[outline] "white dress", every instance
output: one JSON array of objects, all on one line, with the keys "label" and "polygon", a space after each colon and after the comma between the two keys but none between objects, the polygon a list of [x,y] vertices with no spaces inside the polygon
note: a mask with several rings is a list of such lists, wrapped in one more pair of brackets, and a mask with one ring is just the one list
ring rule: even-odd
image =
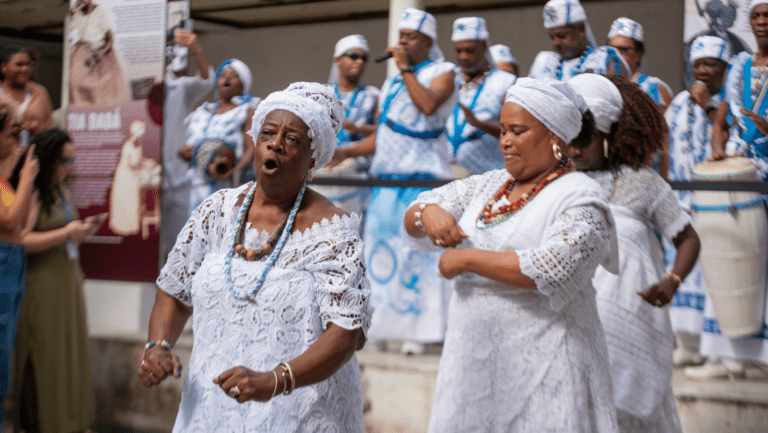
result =
[{"label": "white dress", "polygon": [[518,289],[468,272],[454,279],[446,339],[440,363],[429,429],[431,433],[581,432],[586,433],[616,432],[616,414],[612,396],[606,344],[599,318],[591,279],[597,266],[609,256],[614,235],[608,203],[600,186],[582,173],[570,173],[552,182],[508,220],[480,231],[474,223],[483,206],[510,176],[505,170],[496,170],[453,182],[443,187],[420,194],[416,202],[438,204],[457,219],[463,231],[470,235],[460,246],[495,251],[518,251],[522,273],[536,282],[537,290]]},{"label": "white dress", "polygon": [[140,195],[139,166],[143,158],[143,149],[141,145],[135,145],[136,138],[131,137],[127,140],[122,147],[119,161],[114,175],[110,198],[109,228],[115,234],[125,236],[137,234],[140,230],[140,206],[142,198]]},{"label": "white dress", "polygon": [[635,293],[661,281],[665,271],[663,249],[648,222],[652,223],[670,242],[692,221],[668,184],[648,166],[636,170],[623,165],[618,174],[606,171],[584,173],[599,182],[608,195],[617,229],[620,266],[620,277],[599,266],[592,281],[597,291],[598,309],[608,345],[614,394],[621,432],[656,433],[669,433],[680,432],[681,428],[671,383],[674,340],[668,309],[653,307]]},{"label": "white dress", "polygon": [[[174,432],[354,432],[363,432],[363,402],[359,368],[355,355],[328,379],[314,385],[298,388],[290,396],[278,395],[267,403],[249,402],[241,404],[225,394],[211,379],[229,369],[241,365],[255,371],[270,371],[280,362],[289,361],[303,353],[321,336],[329,322],[348,330],[360,328],[367,333],[372,311],[368,303],[370,291],[365,269],[363,245],[358,236],[359,216],[334,217],[304,231],[291,233],[254,302],[237,298],[226,288],[224,261],[237,212],[236,201],[251,183],[236,189],[219,190],[207,199],[197,208],[180,234],[157,281],[159,287],[185,304],[194,307],[194,345]],[[242,259],[232,259],[232,277],[240,291],[253,286],[266,260],[251,262]],[[245,237],[245,247],[252,249],[266,242],[270,234],[248,228]]]},{"label": "white dress", "polygon": [[529,71],[528,77],[538,79],[549,78],[566,81],[578,74],[589,72],[604,75],[612,74],[629,78],[629,68],[624,59],[615,48],[607,46],[590,46],[583,52],[581,56],[566,60],[562,59],[558,53],[550,51],[542,51],[538,53]]}]

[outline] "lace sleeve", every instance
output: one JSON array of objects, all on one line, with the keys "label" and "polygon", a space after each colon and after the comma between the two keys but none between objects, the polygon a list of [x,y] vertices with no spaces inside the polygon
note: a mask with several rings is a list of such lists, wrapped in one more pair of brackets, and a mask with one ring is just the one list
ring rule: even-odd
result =
[{"label": "lace sleeve", "polygon": [[420,193],[414,201],[414,203],[425,203],[436,204],[449,213],[457,220],[460,219],[469,203],[479,195],[486,189],[491,189],[494,193],[509,176],[506,170],[495,170],[483,174],[471,176],[467,178],[454,181],[448,184],[438,188]]},{"label": "lace sleeve", "polygon": [[598,265],[610,249],[610,228],[604,211],[597,207],[589,205],[572,207],[562,213],[546,231],[541,247],[518,251],[522,273],[535,281],[538,290],[549,298],[551,308],[556,311],[561,310],[575,293],[588,284]]},{"label": "lace sleeve", "polygon": [[206,199],[202,204],[195,209],[184,227],[180,232],[173,248],[169,254],[166,264],[162,269],[156,283],[159,288],[188,306],[192,306],[191,287],[193,278],[206,254],[212,250],[211,245],[216,238],[224,235],[223,231],[217,224],[217,218],[222,207],[223,195],[223,190]]},{"label": "lace sleeve", "polygon": [[650,218],[650,222],[669,240],[674,239],[687,225],[691,224],[691,218],[681,205],[676,195],[667,182],[666,182],[657,175],[651,177],[645,187],[651,190],[655,199],[649,209],[651,213]]},{"label": "lace sleeve", "polygon": [[320,314],[324,330],[331,322],[347,330],[362,328],[366,334],[370,325],[373,308],[369,305],[370,291],[370,285],[366,272],[363,243],[356,234],[349,233],[330,237],[315,246],[315,260],[306,267],[312,272],[317,284],[315,299],[319,306]]}]

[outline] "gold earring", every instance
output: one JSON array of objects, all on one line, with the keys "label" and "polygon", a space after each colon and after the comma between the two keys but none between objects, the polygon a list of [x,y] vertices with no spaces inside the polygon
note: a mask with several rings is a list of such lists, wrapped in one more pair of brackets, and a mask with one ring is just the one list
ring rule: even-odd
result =
[{"label": "gold earring", "polygon": [[562,158],[562,154],[557,144],[552,144],[553,154],[557,160],[561,160]]}]

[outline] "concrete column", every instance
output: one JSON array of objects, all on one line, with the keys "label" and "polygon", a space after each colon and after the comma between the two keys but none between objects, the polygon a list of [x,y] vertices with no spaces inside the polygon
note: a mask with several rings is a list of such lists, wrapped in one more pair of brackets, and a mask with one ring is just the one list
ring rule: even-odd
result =
[{"label": "concrete column", "polygon": [[[399,32],[397,28],[401,16],[405,9],[410,8],[415,8],[420,10],[424,10],[424,0],[390,0],[389,9],[388,46],[393,46],[398,44],[399,38]],[[387,60],[387,76],[392,76],[399,72],[394,60]]]}]

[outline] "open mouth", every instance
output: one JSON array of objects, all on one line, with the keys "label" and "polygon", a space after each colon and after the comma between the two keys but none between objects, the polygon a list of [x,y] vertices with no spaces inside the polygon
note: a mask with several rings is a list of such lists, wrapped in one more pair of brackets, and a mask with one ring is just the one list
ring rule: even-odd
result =
[{"label": "open mouth", "polygon": [[279,167],[277,161],[273,158],[269,158],[264,161],[263,165],[263,169],[262,171],[267,174],[272,174],[277,171]]}]

